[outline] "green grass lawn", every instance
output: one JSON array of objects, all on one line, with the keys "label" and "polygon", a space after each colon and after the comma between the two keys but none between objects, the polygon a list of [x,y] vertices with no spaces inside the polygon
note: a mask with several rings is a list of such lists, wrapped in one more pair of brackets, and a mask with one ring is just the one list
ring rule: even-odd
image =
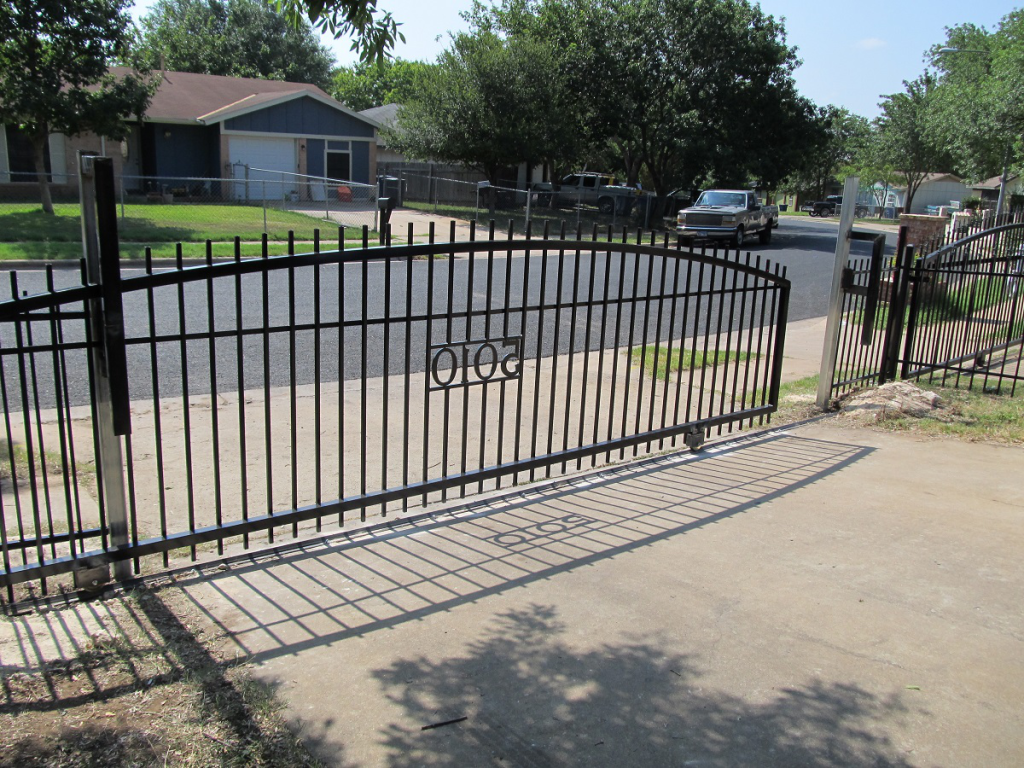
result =
[{"label": "green grass lawn", "polygon": [[[53,261],[78,259],[83,255],[81,243],[55,242],[23,243],[0,243],[0,261],[13,260]],[[147,244],[121,242],[120,252],[122,260],[144,260]],[[157,243],[150,246],[153,259],[176,259],[177,248],[175,243]],[[206,247],[204,242],[182,242],[182,256],[186,259],[206,258]],[[234,254],[234,247],[232,242],[213,242],[212,247],[213,258],[231,258]],[[241,254],[244,259],[262,255],[261,242],[246,242],[241,244]],[[270,241],[269,256],[277,256],[286,253],[286,244],[281,241]],[[296,252],[301,253],[313,251],[312,242],[296,242]],[[333,250],[337,241],[321,240],[321,250]],[[371,237],[370,246],[377,244],[377,238]],[[348,247],[352,247],[352,238],[347,238]]]},{"label": "green grass lawn", "polygon": [[[118,219],[122,258],[133,259],[143,258],[146,245],[152,246],[154,258],[174,258],[177,242],[183,243],[183,255],[188,258],[205,256],[205,240],[214,241],[214,256],[232,256],[233,250],[232,239],[237,236],[243,241],[242,256],[260,255],[260,238],[264,232],[264,210],[259,206],[217,205],[134,204],[125,206],[123,218]],[[36,204],[0,205],[0,260],[20,259],[43,260],[75,259],[81,256],[81,224],[78,204],[54,204],[55,216],[45,215]],[[271,254],[283,252],[280,243],[287,241],[289,231],[293,231],[297,241],[311,243],[316,229],[320,229],[324,247],[328,248],[337,239],[338,229],[331,223],[297,212],[266,209],[266,224],[268,239],[277,244],[271,247]],[[361,231],[355,228],[345,228],[346,241],[361,239]],[[372,232],[370,238],[375,242],[377,234]]]},{"label": "green grass lawn", "polygon": [[855,223],[871,223],[876,224],[897,225],[901,224],[899,219],[893,219],[873,217],[864,217],[862,218],[855,218]]},{"label": "green grass lawn", "polygon": [[670,355],[667,345],[649,345],[643,348],[635,348],[631,354],[633,365],[642,364],[645,370],[660,379],[666,379],[671,373],[681,370],[688,370],[692,367],[696,369],[711,367],[728,362],[745,361],[759,356],[744,352],[721,350],[717,353],[710,351],[706,356],[700,351],[693,353],[687,349],[672,349]]},{"label": "green grass lawn", "polygon": [[[855,223],[869,223],[880,224],[899,225],[900,221],[896,219],[880,218],[873,216],[868,217],[861,217],[855,218]],[[808,212],[801,211],[796,211],[790,210],[785,212],[780,212],[780,216],[788,217],[789,216],[810,217]],[[824,220],[833,220],[838,222],[839,216],[824,217]]]}]

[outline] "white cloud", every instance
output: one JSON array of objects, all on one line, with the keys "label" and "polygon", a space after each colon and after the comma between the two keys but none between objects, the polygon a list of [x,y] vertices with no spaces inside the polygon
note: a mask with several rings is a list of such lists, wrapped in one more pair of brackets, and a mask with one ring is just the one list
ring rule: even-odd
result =
[{"label": "white cloud", "polygon": [[864,38],[856,43],[857,47],[861,49],[868,50],[878,49],[887,45],[886,41],[879,38]]}]

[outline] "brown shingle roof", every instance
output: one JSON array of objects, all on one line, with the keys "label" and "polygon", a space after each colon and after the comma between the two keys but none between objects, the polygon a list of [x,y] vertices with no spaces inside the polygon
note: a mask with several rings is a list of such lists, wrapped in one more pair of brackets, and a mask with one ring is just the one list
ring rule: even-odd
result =
[{"label": "brown shingle roof", "polygon": [[940,181],[962,182],[962,178],[952,173],[927,173],[922,180],[922,184]]},{"label": "brown shingle roof", "polygon": [[[145,115],[147,120],[184,120],[195,121],[204,116],[252,97],[260,97],[257,102],[288,94],[307,92],[329,99],[329,95],[315,85],[280,81],[230,77],[214,75],[165,71],[161,73],[162,81]],[[112,67],[110,71],[117,76],[131,71],[126,68]]]},{"label": "brown shingle roof", "polygon": [[[985,180],[972,185],[971,189],[979,189],[994,190],[1000,188],[1002,176],[1000,175]],[[1008,183],[1013,181],[1017,178],[1017,174],[1008,174],[1007,179]]]}]

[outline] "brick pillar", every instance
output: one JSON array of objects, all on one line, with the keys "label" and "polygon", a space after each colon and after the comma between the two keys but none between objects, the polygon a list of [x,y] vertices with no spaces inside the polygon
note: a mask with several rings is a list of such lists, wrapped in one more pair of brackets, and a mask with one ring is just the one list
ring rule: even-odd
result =
[{"label": "brick pillar", "polygon": [[915,252],[922,255],[933,249],[932,246],[944,237],[949,221],[948,217],[916,214],[900,214],[900,224],[908,227],[908,236],[907,243],[915,245]]}]

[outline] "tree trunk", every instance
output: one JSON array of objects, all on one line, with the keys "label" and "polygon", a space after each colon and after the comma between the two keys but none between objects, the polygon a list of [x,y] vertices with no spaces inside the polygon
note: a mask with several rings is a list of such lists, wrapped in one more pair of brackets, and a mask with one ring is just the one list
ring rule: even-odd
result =
[{"label": "tree trunk", "polygon": [[909,214],[911,211],[913,200],[920,185],[920,180],[916,184],[912,182],[908,179],[907,196],[906,196],[904,212]]},{"label": "tree trunk", "polygon": [[31,136],[33,151],[33,160],[39,186],[42,209],[45,214],[53,215],[54,211],[45,165],[45,151],[48,138],[48,131],[42,129]]},{"label": "tree trunk", "polygon": [[643,161],[641,159],[631,155],[627,155],[624,159],[626,163],[627,173],[627,177],[626,181],[627,185],[634,186],[637,184]]}]

